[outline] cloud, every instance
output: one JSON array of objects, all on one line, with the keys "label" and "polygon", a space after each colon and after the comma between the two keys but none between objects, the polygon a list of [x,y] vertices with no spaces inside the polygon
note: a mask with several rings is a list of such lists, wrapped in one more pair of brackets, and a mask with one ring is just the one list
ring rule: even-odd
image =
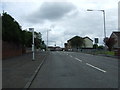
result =
[{"label": "cloud", "polygon": [[[48,28],[54,29],[53,30],[49,32],[49,41],[55,41],[61,45],[61,41],[64,42],[76,35],[83,37],[87,36],[94,40],[95,36],[96,37],[100,38],[100,42],[102,45],[104,35],[103,24],[103,16],[102,12],[96,12],[98,11],[92,12],[85,11],[88,9],[92,9],[96,10],[100,9],[104,9],[106,13],[106,26],[107,36],[111,36],[110,35],[118,26],[117,27],[118,20],[117,15],[118,17],[117,5],[118,5],[117,0],[111,0],[107,1],[103,0],[68,0],[71,2],[37,2],[31,3],[33,2],[25,3],[8,3],[4,4],[4,7],[7,12],[11,15],[25,28],[34,27],[36,31],[41,32],[42,34],[43,40],[47,41],[46,40],[46,32]],[[54,45],[55,42],[51,42],[49,43]]]},{"label": "cloud", "polygon": [[71,3],[69,2],[44,2],[38,10],[32,14],[31,14],[29,18],[27,18],[27,20],[33,23],[39,23],[37,22],[42,23],[46,21],[54,21],[59,20],[65,16],[67,14],[71,12],[77,8]]},{"label": "cloud", "polygon": [[[62,21],[57,22],[57,26],[61,29],[58,31],[62,30],[64,32],[56,32],[57,36],[56,34],[56,40],[58,40],[61,38],[59,37],[64,37],[64,41],[65,41],[76,35],[83,37],[87,36],[94,40],[95,36],[96,37],[100,39],[100,44],[102,44],[103,40],[102,40],[104,37],[103,20],[103,16],[102,12],[86,12],[88,11],[84,12],[86,11],[81,12],[83,11],[78,12],[77,10],[77,15],[74,14],[74,13],[68,17],[66,16],[67,17],[61,20]],[[117,19],[116,15],[117,17],[116,9],[112,9],[109,11],[108,9],[106,12],[106,25],[107,37],[108,35],[109,37],[112,32],[117,26],[116,25]],[[61,33],[62,34],[57,34],[57,33]],[[115,13],[114,14],[114,15],[111,14]],[[55,36],[54,34],[53,36]],[[61,28],[62,27],[64,28]]]},{"label": "cloud", "polygon": [[[29,19],[30,22],[32,22],[36,24],[41,24],[39,23],[47,24],[50,26],[51,24],[55,24],[55,28],[49,34],[49,39],[50,41],[54,41],[58,42],[62,41],[66,42],[69,39],[76,35],[83,37],[87,36],[94,40],[95,37],[98,37],[100,40],[100,42],[98,43],[102,44],[103,42],[104,35],[103,24],[103,16],[102,12],[96,12],[98,11],[92,12],[85,11],[88,9],[89,6],[90,10],[92,6],[92,9],[104,9],[106,13],[106,26],[107,36],[111,36],[110,35],[114,29],[115,28],[117,27],[117,8],[113,7],[109,8],[109,4],[111,5],[111,3],[108,4],[106,3],[103,4],[105,5],[101,5],[99,2],[95,3],[96,1],[94,2],[85,2],[85,4],[81,5],[80,2],[78,3],[79,7],[75,6],[73,3],[69,2],[44,2],[38,10],[31,15],[32,18],[31,19],[32,21],[30,21],[30,18]],[[45,34],[43,36],[46,41],[46,32],[43,30],[41,31]],[[53,43],[55,42],[51,42],[49,43]],[[100,2],[103,3],[103,1]],[[117,3],[116,4],[117,6]]]}]

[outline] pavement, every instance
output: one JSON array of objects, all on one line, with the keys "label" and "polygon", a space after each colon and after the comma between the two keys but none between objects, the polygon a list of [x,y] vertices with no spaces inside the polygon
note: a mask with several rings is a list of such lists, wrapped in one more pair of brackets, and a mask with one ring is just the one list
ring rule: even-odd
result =
[{"label": "pavement", "polygon": [[32,61],[32,53],[29,53],[19,56],[7,59],[4,59],[2,62],[2,88],[24,88],[33,74],[34,74],[39,65],[42,63],[46,56],[47,56],[48,52],[44,52],[39,51],[35,52],[35,61]]}]

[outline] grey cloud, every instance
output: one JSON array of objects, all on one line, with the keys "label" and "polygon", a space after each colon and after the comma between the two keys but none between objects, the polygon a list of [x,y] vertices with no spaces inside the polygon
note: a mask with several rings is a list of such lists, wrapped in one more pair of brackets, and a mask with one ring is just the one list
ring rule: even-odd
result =
[{"label": "grey cloud", "polygon": [[[52,40],[59,41],[65,41],[76,35],[83,37],[87,36],[94,40],[95,36],[96,37],[100,38],[100,44],[104,41],[102,40],[104,36],[103,29],[103,17],[102,12],[96,12],[78,11],[71,3],[63,2],[65,3],[51,2],[45,2],[47,3],[43,3],[39,10],[31,16],[33,17],[32,19],[35,23],[40,22],[44,22],[46,20],[53,21],[55,21],[50,23],[54,23],[55,22],[57,28],[58,26],[59,30],[59,31],[54,34],[49,33],[49,41],[54,41]],[[116,20],[118,20],[114,17],[116,17],[115,10],[111,10],[110,8],[110,12],[107,8],[106,13],[106,27],[108,28],[112,28],[116,27],[115,19]],[[109,36],[113,30],[107,30],[107,35]],[[45,32],[44,38],[46,41],[46,34]],[[51,42],[49,43],[53,43],[55,42]],[[57,30],[56,28],[53,29]],[[64,32],[59,32],[62,31]],[[60,21],[57,21],[58,20]],[[64,29],[61,29],[62,28]]]},{"label": "grey cloud", "polygon": [[88,36],[92,39],[95,37],[103,37],[103,32],[102,34],[103,30],[103,22],[101,14],[88,13],[87,15],[84,13],[79,12],[79,13],[76,17],[72,16],[71,18],[69,17],[60,22],[59,21],[59,25],[58,23],[59,27],[64,27],[65,29],[63,33],[61,34],[63,35],[65,40],[67,40],[76,35],[83,37]]},{"label": "grey cloud", "polygon": [[76,8],[72,3],[68,2],[44,2],[39,9],[30,16],[32,18],[27,18],[28,20],[35,23],[40,22],[38,23],[43,23],[45,20],[52,21],[58,20],[65,16],[66,14],[76,9]]}]

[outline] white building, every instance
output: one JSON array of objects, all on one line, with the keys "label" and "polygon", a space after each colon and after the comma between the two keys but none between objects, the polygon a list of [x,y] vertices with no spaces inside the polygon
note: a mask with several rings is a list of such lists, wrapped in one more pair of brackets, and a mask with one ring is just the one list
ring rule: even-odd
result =
[{"label": "white building", "polygon": [[[81,39],[85,40],[84,41],[84,46],[83,44],[82,48],[87,49],[92,49],[93,47],[93,40],[88,37],[85,37]],[[66,46],[65,47],[67,51],[67,49],[70,50],[76,50],[76,47],[72,47],[71,44],[71,39],[67,41]]]},{"label": "white building", "polygon": [[88,37],[84,37],[83,40],[84,38],[85,44],[84,48],[93,48],[93,40]]}]

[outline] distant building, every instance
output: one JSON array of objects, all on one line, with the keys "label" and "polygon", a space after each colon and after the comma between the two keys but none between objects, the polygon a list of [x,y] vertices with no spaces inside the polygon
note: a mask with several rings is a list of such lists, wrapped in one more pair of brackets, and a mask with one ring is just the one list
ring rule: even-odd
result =
[{"label": "distant building", "polygon": [[63,49],[61,47],[57,46],[48,46],[48,50],[51,51],[62,51]]},{"label": "distant building", "polygon": [[86,48],[93,48],[93,40],[88,37],[85,37],[83,38],[85,42],[85,46],[82,47]]},{"label": "distant building", "polygon": [[112,32],[111,36],[109,37],[112,38],[113,38],[117,41],[113,48],[120,48],[120,31],[116,32]]},{"label": "distant building", "polygon": [[56,46],[55,49],[57,51],[62,51],[62,48],[58,46]]},{"label": "distant building", "polygon": [[[84,46],[81,47],[87,49],[88,48],[92,49],[93,47],[93,40],[88,37],[84,37],[83,39],[85,42],[84,41]],[[71,51],[77,49],[71,46],[71,40],[70,38],[67,42],[66,44],[65,42],[65,50],[67,50]]]},{"label": "distant building", "polygon": [[55,51],[55,47],[51,46],[48,46],[48,50],[51,51]]},{"label": "distant building", "polygon": [[67,49],[70,50],[72,49],[71,42],[69,39],[67,42]]}]

